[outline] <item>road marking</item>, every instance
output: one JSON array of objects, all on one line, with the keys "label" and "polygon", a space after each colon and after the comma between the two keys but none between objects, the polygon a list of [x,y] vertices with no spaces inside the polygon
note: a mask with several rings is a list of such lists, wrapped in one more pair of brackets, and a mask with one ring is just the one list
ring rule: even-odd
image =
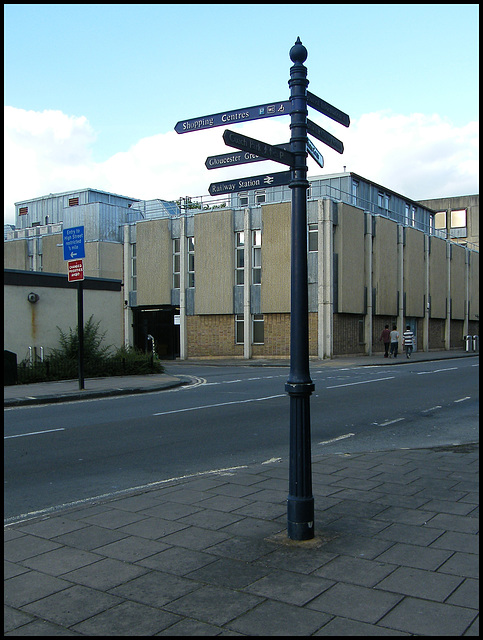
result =
[{"label": "road marking", "polygon": [[7,526],[13,524],[17,524],[24,521],[53,513],[62,509],[75,507],[95,502],[122,496],[133,492],[142,491],[169,483],[203,476],[220,474],[221,475],[239,470],[248,468],[248,465],[243,465],[231,467],[211,470],[175,477],[125,489],[107,493],[96,496],[54,506],[14,516],[4,519],[4,525]]},{"label": "road marking", "polygon": [[362,384],[370,383],[387,380],[395,378],[395,376],[391,376],[389,377],[381,378],[372,380],[360,381],[358,382],[348,383],[336,385],[325,387],[328,389],[357,385]]},{"label": "road marking", "polygon": [[57,429],[53,429],[41,431],[25,433],[16,435],[4,436],[4,439],[15,438],[42,434],[66,430],[63,428],[59,428]]},{"label": "road marking", "polygon": [[355,435],[354,433],[350,433],[343,435],[326,441],[322,441],[316,444],[320,445],[324,445],[328,444],[345,439],[346,439]]},{"label": "road marking", "polygon": [[442,408],[442,406],[441,405],[437,405],[428,409],[422,410],[421,413],[424,413],[432,411],[438,409]]},{"label": "road marking", "polygon": [[279,457],[277,458],[271,458],[261,463],[262,464],[264,465],[272,463],[279,462],[283,459]]},{"label": "road marking", "polygon": [[454,401],[454,403],[457,403],[465,401],[472,398],[468,397],[465,397]]},{"label": "road marking", "polygon": [[405,420],[405,418],[399,418],[392,420],[382,423],[379,424],[379,426],[383,427]]},{"label": "road marking", "polygon": [[191,407],[177,410],[173,410],[164,412],[159,412],[152,414],[156,416],[172,414],[190,411],[194,411],[203,409],[221,407],[230,405],[247,403],[263,401],[278,398],[286,397],[286,394],[277,394],[279,395],[267,396],[269,397],[256,398],[227,402],[201,406]]},{"label": "road marking", "polygon": [[450,368],[434,370],[434,371],[417,372],[417,375],[423,375],[430,374],[447,371],[456,370],[459,368],[457,367],[452,367]]}]

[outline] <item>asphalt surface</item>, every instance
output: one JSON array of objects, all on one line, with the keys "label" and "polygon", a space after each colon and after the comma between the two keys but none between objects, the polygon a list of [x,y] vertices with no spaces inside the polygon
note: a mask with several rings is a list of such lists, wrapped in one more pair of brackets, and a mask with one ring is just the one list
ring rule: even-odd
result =
[{"label": "asphalt surface", "polygon": [[[192,475],[156,483],[139,491],[128,491],[111,499],[80,502],[43,516],[5,526],[4,635],[261,635],[319,636],[424,635],[475,636],[479,634],[478,548],[478,442],[455,446],[313,456],[312,475],[315,510],[315,539],[301,543],[286,538],[287,464],[276,461]],[[88,380],[80,391],[77,381],[4,387],[5,407],[120,393],[140,393],[190,382],[190,377],[164,375]],[[338,358],[331,361],[313,361],[316,366],[404,364],[405,358],[393,361],[380,357]],[[413,354],[413,361],[476,355],[455,351]],[[274,365],[274,361],[253,361],[254,366]]]}]

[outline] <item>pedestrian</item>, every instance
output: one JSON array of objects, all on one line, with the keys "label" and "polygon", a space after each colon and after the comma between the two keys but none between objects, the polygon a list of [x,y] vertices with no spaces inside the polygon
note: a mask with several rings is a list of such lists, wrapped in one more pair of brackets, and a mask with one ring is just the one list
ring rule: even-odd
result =
[{"label": "pedestrian", "polygon": [[407,325],[405,330],[403,334],[403,345],[406,351],[406,357],[410,359],[414,346],[414,334],[409,325]]},{"label": "pedestrian", "polygon": [[383,341],[385,350],[384,357],[387,358],[389,357],[389,350],[391,338],[390,339],[390,334],[389,325],[386,324],[384,330],[383,330],[379,339],[381,341]]},{"label": "pedestrian", "polygon": [[394,323],[393,326],[391,333],[390,331],[390,356],[391,358],[394,354],[394,358],[397,358],[398,348],[399,332],[397,331],[397,327]]}]

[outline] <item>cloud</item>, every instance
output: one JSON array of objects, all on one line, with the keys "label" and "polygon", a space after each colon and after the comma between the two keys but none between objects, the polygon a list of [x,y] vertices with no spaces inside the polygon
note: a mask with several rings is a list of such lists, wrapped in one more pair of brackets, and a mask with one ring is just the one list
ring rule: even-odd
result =
[{"label": "cloud", "polygon": [[[172,131],[141,139],[135,145],[112,156],[102,162],[93,162],[92,151],[97,137],[87,118],[70,116],[58,111],[37,112],[5,107],[5,222],[14,223],[14,202],[72,189],[90,187],[142,199],[160,198],[169,199],[207,194],[209,183],[272,171],[284,171],[286,166],[266,162],[208,171],[205,167],[205,157],[229,152],[222,140],[222,127],[180,135]],[[344,167],[413,200],[478,193],[478,123],[474,122],[458,127],[439,115],[412,114],[404,115],[382,111],[363,115],[347,129],[318,114],[311,113],[309,117],[344,142],[345,152],[342,156],[316,140],[312,140],[324,157],[324,169],[320,169],[312,159],[308,158],[309,176],[341,172]],[[275,144],[289,141],[288,118],[273,118],[232,126],[242,133]]]},{"label": "cloud", "polygon": [[472,194],[478,192],[478,150],[479,126],[476,121],[457,128],[448,120],[437,114],[427,115],[418,113],[403,115],[383,111],[363,115],[348,131],[345,158],[349,169],[415,200],[440,197]]}]

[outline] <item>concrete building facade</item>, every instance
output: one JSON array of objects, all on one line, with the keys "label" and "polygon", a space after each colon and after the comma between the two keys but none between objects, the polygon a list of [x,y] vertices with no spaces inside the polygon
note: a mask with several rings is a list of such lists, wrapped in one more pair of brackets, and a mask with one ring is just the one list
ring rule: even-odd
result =
[{"label": "concrete building facade", "polygon": [[[290,349],[290,190],[285,187],[231,195],[228,200],[202,204],[199,210],[160,201],[148,208],[145,202],[129,199],[109,206],[118,206],[116,222],[111,215],[103,222],[101,208],[88,203],[69,206],[69,194],[59,194],[67,203],[64,220],[56,221],[50,230],[44,224],[10,231],[5,242],[5,267],[13,269],[67,273],[62,254],[62,226],[83,224],[96,231],[86,237],[85,275],[122,280],[121,341],[145,349],[148,334],[154,337],[156,350],[161,358],[220,357],[288,357]],[[440,236],[435,227],[434,210],[352,173],[346,173],[311,179],[307,210],[307,236],[310,355],[321,359],[344,354],[369,354],[384,350],[379,338],[385,324],[396,324],[401,334],[408,323],[416,334],[418,350],[465,348],[464,336],[479,334],[479,252]]]}]

